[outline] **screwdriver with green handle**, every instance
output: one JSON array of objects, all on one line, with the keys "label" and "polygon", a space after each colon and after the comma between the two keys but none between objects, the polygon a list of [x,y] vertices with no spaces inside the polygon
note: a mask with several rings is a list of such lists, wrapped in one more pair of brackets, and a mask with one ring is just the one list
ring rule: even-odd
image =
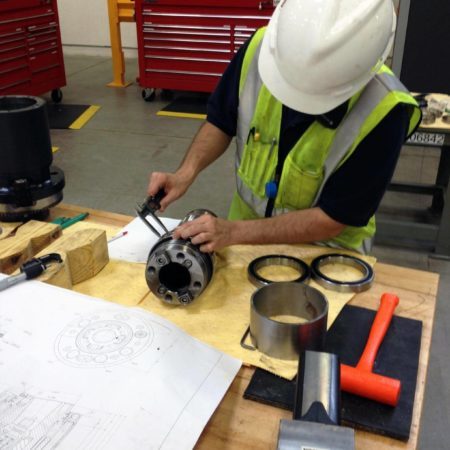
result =
[{"label": "screwdriver with green handle", "polygon": [[6,289],[24,281],[36,278],[44,272],[48,267],[52,263],[62,263],[62,259],[60,254],[56,253],[51,253],[38,258],[34,258],[24,263],[20,268],[20,274],[10,276],[0,281],[0,292]]},{"label": "screwdriver with green handle", "polygon": [[85,212],[87,213],[82,213],[76,216],[72,217],[58,217],[51,222],[60,225],[62,229],[65,229],[74,224],[78,222],[83,220],[89,216],[89,213]]}]

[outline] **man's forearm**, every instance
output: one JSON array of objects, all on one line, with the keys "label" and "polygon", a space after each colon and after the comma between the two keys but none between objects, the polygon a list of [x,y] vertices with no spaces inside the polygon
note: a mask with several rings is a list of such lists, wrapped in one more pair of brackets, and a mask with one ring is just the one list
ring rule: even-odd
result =
[{"label": "man's forearm", "polygon": [[191,222],[184,223],[173,232],[174,239],[190,239],[193,244],[200,246],[200,250],[204,252],[212,252],[227,246],[237,244],[292,244],[309,243],[331,239],[339,234],[346,226],[335,221],[319,208],[312,208],[307,210],[295,211],[271,218],[264,218],[253,220],[246,220],[232,221],[212,216],[208,214],[203,215]]},{"label": "man's forearm", "polygon": [[194,138],[177,172],[188,178],[193,179],[205,168],[222,155],[228,147],[232,138],[211,123],[205,122],[201,127]]},{"label": "man's forearm", "polygon": [[314,242],[331,239],[339,234],[346,226],[334,220],[325,213],[319,208],[311,208],[309,209],[290,212],[282,215],[269,218],[252,220],[237,221],[232,225],[231,238],[232,244],[293,244]]}]

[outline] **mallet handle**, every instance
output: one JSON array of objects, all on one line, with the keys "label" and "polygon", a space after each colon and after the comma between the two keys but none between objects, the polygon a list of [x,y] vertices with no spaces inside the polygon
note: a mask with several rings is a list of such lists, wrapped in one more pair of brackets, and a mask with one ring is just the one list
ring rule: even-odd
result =
[{"label": "mallet handle", "polygon": [[396,295],[389,293],[384,293],[381,298],[380,305],[372,326],[370,332],[364,351],[356,367],[358,370],[372,372],[373,367],[377,353],[391,322],[395,309],[399,303],[399,299]]}]

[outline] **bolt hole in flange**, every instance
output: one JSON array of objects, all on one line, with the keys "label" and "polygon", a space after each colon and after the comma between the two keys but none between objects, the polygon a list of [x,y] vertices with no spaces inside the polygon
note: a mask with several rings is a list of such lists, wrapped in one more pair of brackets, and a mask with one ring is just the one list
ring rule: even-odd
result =
[{"label": "bolt hole in flange", "polygon": [[160,269],[159,274],[159,282],[173,292],[177,292],[180,290],[189,286],[191,282],[191,276],[188,269],[180,263],[171,262],[165,266]]}]

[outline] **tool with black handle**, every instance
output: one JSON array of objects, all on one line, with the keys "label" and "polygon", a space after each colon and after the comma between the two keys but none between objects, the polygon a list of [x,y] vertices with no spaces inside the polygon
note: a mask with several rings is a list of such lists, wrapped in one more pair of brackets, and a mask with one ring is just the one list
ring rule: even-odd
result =
[{"label": "tool with black handle", "polygon": [[0,281],[0,292],[19,283],[28,280],[36,278],[44,272],[48,267],[52,263],[61,263],[63,262],[60,254],[56,253],[52,253],[38,258],[34,258],[24,263],[20,268],[20,274],[10,276]]},{"label": "tool with black handle", "polygon": [[299,360],[299,369],[297,380],[293,420],[281,420],[277,448],[281,450],[350,450],[355,448],[354,435],[354,430],[340,426],[340,368],[338,355],[322,352],[304,351]]},{"label": "tool with black handle", "polygon": [[[164,224],[155,213],[161,208],[160,202],[165,195],[164,189],[160,189],[155,196],[148,197],[144,203],[136,208],[136,212],[143,221],[157,237],[161,237],[165,234],[169,234],[169,231]],[[153,220],[163,231],[162,233],[153,225],[152,225],[148,219],[149,215]]]}]

